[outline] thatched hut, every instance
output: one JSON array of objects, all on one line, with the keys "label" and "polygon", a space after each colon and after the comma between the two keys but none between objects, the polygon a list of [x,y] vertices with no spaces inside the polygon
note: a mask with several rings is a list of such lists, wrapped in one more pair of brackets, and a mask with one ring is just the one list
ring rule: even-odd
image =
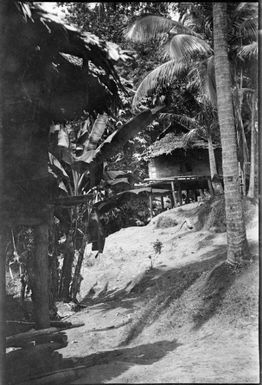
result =
[{"label": "thatched hut", "polygon": [[39,222],[39,218],[46,215],[43,203],[47,203],[48,193],[48,170],[47,166],[48,146],[48,135],[51,123],[62,123],[82,117],[87,112],[92,114],[107,112],[120,103],[118,90],[121,85],[110,56],[110,46],[91,34],[82,35],[77,31],[63,25],[35,4],[27,5],[23,3],[10,1],[6,5],[4,12],[6,23],[4,34],[4,47],[5,56],[2,63],[2,86],[4,93],[2,100],[3,110],[3,126],[4,164],[6,191],[4,195],[4,205],[8,212],[7,218],[8,222],[35,224]]},{"label": "thatched hut", "polygon": [[[174,176],[210,176],[210,170],[208,152],[208,143],[202,139],[197,139],[186,143],[182,135],[177,135],[174,133],[168,133],[167,135],[153,144],[149,150],[149,162],[148,167],[150,179],[156,179]],[[215,155],[218,166],[218,170],[222,172],[221,163],[221,149],[216,144],[215,149]]]},{"label": "thatched hut", "polygon": [[[199,138],[185,141],[185,137],[182,133],[178,134],[173,132],[170,132],[158,140],[149,148],[147,158],[149,162],[148,165],[149,178],[145,180],[152,186],[166,188],[169,186],[173,192],[174,206],[176,203],[177,197],[182,203],[181,190],[191,190],[195,192],[199,189],[211,189],[208,144],[205,140]],[[219,175],[222,174],[221,149],[219,145],[214,145],[214,150]],[[179,193],[175,194],[176,190]]]},{"label": "thatched hut", "polygon": [[[34,226],[35,238],[34,262],[35,284],[34,288],[35,317],[38,327],[47,327],[49,323],[48,298],[48,231],[49,219],[52,213],[52,203],[49,198],[51,186],[48,171],[48,137],[51,124],[61,123],[80,118],[86,113],[94,114],[108,112],[121,103],[118,94],[121,84],[113,65],[113,58],[116,58],[116,47],[102,41],[92,34],[83,34],[61,23],[37,5],[13,1],[1,2],[0,14],[1,20],[1,130],[0,136],[1,148],[1,223],[2,227],[1,238],[3,242],[4,230],[19,225]],[[2,269],[2,284],[5,282],[5,266],[3,262]],[[2,254],[4,254],[4,241],[2,245]]]}]

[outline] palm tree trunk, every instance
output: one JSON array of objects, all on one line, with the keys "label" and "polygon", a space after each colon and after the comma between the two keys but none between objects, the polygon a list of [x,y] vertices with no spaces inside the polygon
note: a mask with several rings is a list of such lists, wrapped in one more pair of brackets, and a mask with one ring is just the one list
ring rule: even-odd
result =
[{"label": "palm tree trunk", "polygon": [[255,197],[255,158],[256,150],[255,129],[255,94],[253,94],[252,97],[251,118],[251,146],[250,167],[250,179],[249,186],[248,197],[253,198]]},{"label": "palm tree trunk", "polygon": [[227,233],[227,262],[231,264],[235,264],[248,257],[248,246],[247,242],[239,180],[238,175],[238,170],[237,149],[231,88],[231,83],[228,53],[228,48],[226,39],[227,23],[227,3],[214,2],[213,6],[214,40],[215,64],[215,75],[217,90],[217,105],[222,147],[222,159],[225,201]]},{"label": "palm tree trunk", "polygon": [[215,156],[214,149],[212,141],[211,135],[208,134],[208,148],[209,160],[210,170],[211,180],[215,174],[218,174],[217,169]]}]

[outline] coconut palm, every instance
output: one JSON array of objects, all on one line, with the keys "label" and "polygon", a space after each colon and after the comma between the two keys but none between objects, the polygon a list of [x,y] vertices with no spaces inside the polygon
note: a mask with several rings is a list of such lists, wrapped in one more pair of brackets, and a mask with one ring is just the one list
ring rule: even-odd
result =
[{"label": "coconut palm", "polygon": [[[196,33],[191,29],[179,22],[159,16],[153,15],[146,15],[132,23],[127,29],[125,33],[126,38],[136,42],[145,42],[149,39],[158,38],[165,34],[165,43],[161,45],[164,58],[170,57],[170,60],[162,64],[146,76],[139,86],[133,100],[133,108],[136,109],[140,101],[152,90],[161,84],[166,85],[170,85],[175,78],[179,78],[181,81],[185,81],[189,73],[196,58],[200,59],[207,58],[211,55],[212,50],[209,44],[204,40],[200,34]],[[197,72],[192,71],[190,78],[197,75]]]},{"label": "coconut palm", "polygon": [[[204,36],[196,32],[191,28],[182,24],[162,17],[154,16],[145,16],[133,24],[125,35],[135,41],[145,41],[145,39],[154,37],[158,34],[165,32],[169,34],[165,47],[165,56],[171,57],[171,60],[161,65],[146,76],[139,86],[133,100],[133,107],[136,108],[142,98],[151,90],[162,84],[167,85],[171,84],[176,77],[182,82],[187,83],[187,87],[189,91],[198,88],[200,95],[198,99],[202,99],[201,106],[202,111],[194,121],[190,129],[195,128],[184,139],[194,136],[196,132],[201,133],[203,122],[205,129],[205,136],[208,141],[208,148],[210,162],[211,178],[217,173],[217,169],[215,159],[210,126],[215,126],[214,116],[208,113],[213,109],[205,95],[208,94],[211,101],[215,104],[216,102],[214,80],[214,70],[212,52],[211,47],[207,41],[203,39]],[[181,124],[181,119],[189,123],[190,117],[177,117]],[[210,122],[209,118],[213,119]]]},{"label": "coconut palm", "polygon": [[[139,86],[133,99],[133,107],[136,108],[143,97],[144,97],[151,91],[162,85],[169,86],[176,78],[187,84],[188,91],[198,88],[203,107],[207,114],[208,104],[202,102],[207,100],[204,95],[208,94],[211,101],[215,104],[216,102],[214,86],[214,73],[212,53],[212,49],[207,40],[203,39],[204,35],[196,32],[191,28],[181,23],[165,18],[157,16],[145,16],[133,23],[129,28],[126,34],[127,37],[135,41],[144,41],[149,38],[153,38],[158,35],[164,32],[169,35],[164,45],[165,49],[165,57],[168,56],[172,59],[162,64],[146,76]],[[209,155],[211,172],[211,176],[218,173],[215,163],[214,151],[212,143],[211,132],[208,127],[214,122],[210,122],[205,124],[209,148]],[[188,25],[192,27],[191,21]],[[186,23],[187,18],[183,18]],[[198,132],[202,129],[197,128]],[[196,126],[196,120],[193,125]],[[202,117],[206,114],[203,112]],[[195,132],[190,133],[195,135]]]},{"label": "coconut palm", "polygon": [[[214,59],[210,59],[210,51],[206,49],[206,55],[209,61],[211,72],[215,66],[215,71],[216,95],[222,145],[223,165],[227,219],[228,245],[228,252],[227,261],[234,264],[243,258],[247,252],[247,245],[239,185],[238,176],[238,164],[234,112],[232,101],[231,84],[231,75],[227,53],[228,47],[226,40],[232,31],[224,27],[228,17],[226,6],[225,4],[214,3],[213,6],[213,17],[214,23],[213,27],[214,39]],[[193,62],[196,66],[193,70],[193,74],[200,74],[200,72],[193,55],[191,63],[188,60],[188,55],[185,54],[186,62],[181,57],[180,51],[178,55],[179,61],[174,60],[163,65],[148,75],[144,80],[137,91],[138,97],[136,94],[134,105],[138,105],[138,100],[147,94],[148,90],[154,88],[160,81],[166,84],[171,83],[174,78],[178,76],[184,80],[188,69]],[[145,37],[152,31],[154,35],[158,29],[159,24],[161,23],[160,32],[163,32],[165,26],[169,29],[165,31],[171,33],[172,27],[170,21],[161,24],[162,19],[158,19],[158,23],[155,23],[154,28],[148,28],[148,21],[145,25]],[[142,18],[137,24],[139,28],[136,30],[136,21],[130,28],[129,33],[129,37],[136,36],[136,31],[141,33],[143,37]],[[239,14],[243,16],[244,5],[239,5],[238,10]],[[223,83],[225,87],[226,98],[223,101]],[[250,12],[254,12],[254,7],[245,6]],[[246,25],[249,23],[244,20],[240,25]],[[225,29],[219,29],[219,21]],[[196,80],[203,84],[199,75]],[[225,64],[224,72],[222,71],[223,63]],[[222,73],[227,81],[223,81]],[[234,193],[236,198],[233,203],[233,199]],[[171,49],[176,46],[171,44]],[[211,82],[203,82],[205,83],[209,85]],[[222,17],[225,19],[222,24]],[[180,64],[184,62],[184,67]],[[227,121],[223,120],[226,116]],[[239,48],[237,52],[239,55]]]},{"label": "coconut palm", "polygon": [[[227,12],[228,24],[227,39],[228,37],[230,63],[232,79],[233,95],[233,104],[237,136],[238,152],[238,161],[239,159],[242,174],[243,188],[242,193],[246,195],[246,167],[249,157],[249,152],[246,137],[247,133],[244,128],[243,113],[243,103],[247,104],[250,92],[250,80],[254,89],[256,88],[256,77],[257,69],[255,64],[257,55],[257,25],[258,21],[257,4],[253,3],[233,3],[229,5]],[[209,40],[212,38],[212,4],[202,5],[197,6],[193,4],[189,7],[189,11],[186,16],[186,20],[194,26],[197,31],[202,29]],[[253,111],[250,103],[249,111],[250,121],[253,121],[252,115]],[[214,66],[212,62],[211,72],[214,78]],[[210,99],[216,102],[216,95]],[[253,178],[250,179],[252,185]],[[251,159],[254,158],[252,154]]]},{"label": "coconut palm", "polygon": [[[212,4],[197,5],[193,3],[187,3],[187,11],[181,19],[186,25],[159,16],[145,16],[133,23],[129,28],[126,36],[135,41],[144,41],[166,32],[170,35],[165,44],[166,51],[172,59],[161,65],[146,76],[139,86],[133,100],[133,107],[136,108],[144,97],[158,86],[171,84],[174,79],[178,78],[182,82],[191,82],[194,86],[198,85],[201,94],[209,96],[212,103],[216,107],[216,95],[214,65],[214,57],[212,53]],[[241,110],[245,89],[243,85],[243,62],[238,59],[246,57],[245,52],[256,52],[256,43],[257,9],[256,4],[243,3],[230,5],[228,14],[231,27],[228,31],[228,36],[230,48],[230,57],[233,70],[234,82],[234,111],[236,118],[236,123],[238,146],[238,156],[242,170],[245,170],[245,165],[248,159],[248,151]]]},{"label": "coconut palm", "polygon": [[214,3],[213,8],[215,67],[215,72],[217,92],[217,97],[218,117],[220,129],[223,155],[223,176],[225,192],[226,223],[227,225],[227,262],[231,264],[236,264],[248,257],[248,247],[245,228],[241,195],[238,177],[238,169],[236,135],[234,127],[234,115],[231,90],[231,84],[230,68],[228,56],[227,31],[227,3]]}]

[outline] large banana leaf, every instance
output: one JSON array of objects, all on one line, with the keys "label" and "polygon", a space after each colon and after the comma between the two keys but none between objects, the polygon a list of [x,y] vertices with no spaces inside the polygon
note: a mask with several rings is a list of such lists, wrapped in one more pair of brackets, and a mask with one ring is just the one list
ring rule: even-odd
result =
[{"label": "large banana leaf", "polygon": [[107,159],[118,153],[126,142],[133,137],[140,131],[141,131],[154,120],[154,115],[166,106],[159,106],[154,109],[144,111],[137,115],[128,122],[120,127],[114,132],[106,138],[104,142],[98,147],[92,159],[87,162],[91,165],[95,163],[101,163]]},{"label": "large banana leaf", "polygon": [[49,152],[49,163],[51,167],[51,169],[57,171],[64,177],[68,179],[69,177],[69,176],[60,162],[54,155]]},{"label": "large banana leaf", "polygon": [[107,159],[111,157],[121,150],[123,146],[127,141],[133,137],[141,130],[142,130],[149,124],[153,121],[155,114],[159,111],[165,107],[163,105],[151,110],[149,109],[137,115],[128,122],[120,127],[105,139],[103,143],[96,149],[88,150],[83,152],[82,156],[76,156],[71,153],[70,155],[71,157],[66,156],[68,149],[62,149],[62,159],[71,165],[71,167],[81,173],[92,168],[96,163],[96,165],[100,164]]},{"label": "large banana leaf", "polygon": [[98,115],[93,125],[92,130],[86,142],[83,143],[86,152],[87,151],[96,149],[97,145],[103,134],[106,128],[106,127],[108,120],[108,116],[105,112],[104,114],[98,114]]},{"label": "large banana leaf", "polygon": [[59,146],[63,147],[68,148],[70,143],[69,137],[65,127],[61,125],[60,124],[60,128],[58,132],[58,146]]}]

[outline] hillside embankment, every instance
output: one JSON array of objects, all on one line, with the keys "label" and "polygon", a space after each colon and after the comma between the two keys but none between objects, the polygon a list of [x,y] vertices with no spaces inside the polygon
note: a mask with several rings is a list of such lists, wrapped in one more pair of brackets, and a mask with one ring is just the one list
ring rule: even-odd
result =
[{"label": "hillside embankment", "polygon": [[162,213],[152,219],[147,226],[126,228],[108,236],[104,251],[97,259],[88,244],[85,253],[84,264],[81,273],[83,277],[79,299],[83,308],[77,312],[73,311],[68,304],[58,303],[59,314],[64,320],[85,325],[74,329],[66,330],[68,345],[58,351],[62,358],[62,368],[54,365],[52,370],[60,370],[64,368],[81,367],[81,376],[71,384],[118,383],[259,383],[258,322],[259,284],[258,235],[258,208],[256,203],[248,199],[244,202],[246,226],[251,258],[239,268],[233,268],[224,263],[226,258],[226,235],[224,201],[219,200],[188,204]]},{"label": "hillside embankment", "polygon": [[[73,384],[98,383],[153,383],[157,382],[230,383],[255,383],[259,381],[258,330],[258,290],[259,285],[258,254],[258,214],[257,205],[250,200],[245,200],[245,216],[251,259],[242,268],[234,269],[223,263],[226,257],[226,244],[225,217],[223,201],[208,202],[203,204],[195,203],[169,210],[155,217],[147,226],[126,228],[108,237],[104,252],[97,260],[87,247],[81,294],[82,303],[88,306],[85,310],[71,316],[72,320],[85,322],[85,326],[68,332],[70,343],[63,351],[64,357],[73,358],[76,365],[82,364],[90,366],[84,376]],[[160,252],[155,253],[154,245],[157,241],[161,245]],[[96,356],[96,365],[89,363]]]}]

